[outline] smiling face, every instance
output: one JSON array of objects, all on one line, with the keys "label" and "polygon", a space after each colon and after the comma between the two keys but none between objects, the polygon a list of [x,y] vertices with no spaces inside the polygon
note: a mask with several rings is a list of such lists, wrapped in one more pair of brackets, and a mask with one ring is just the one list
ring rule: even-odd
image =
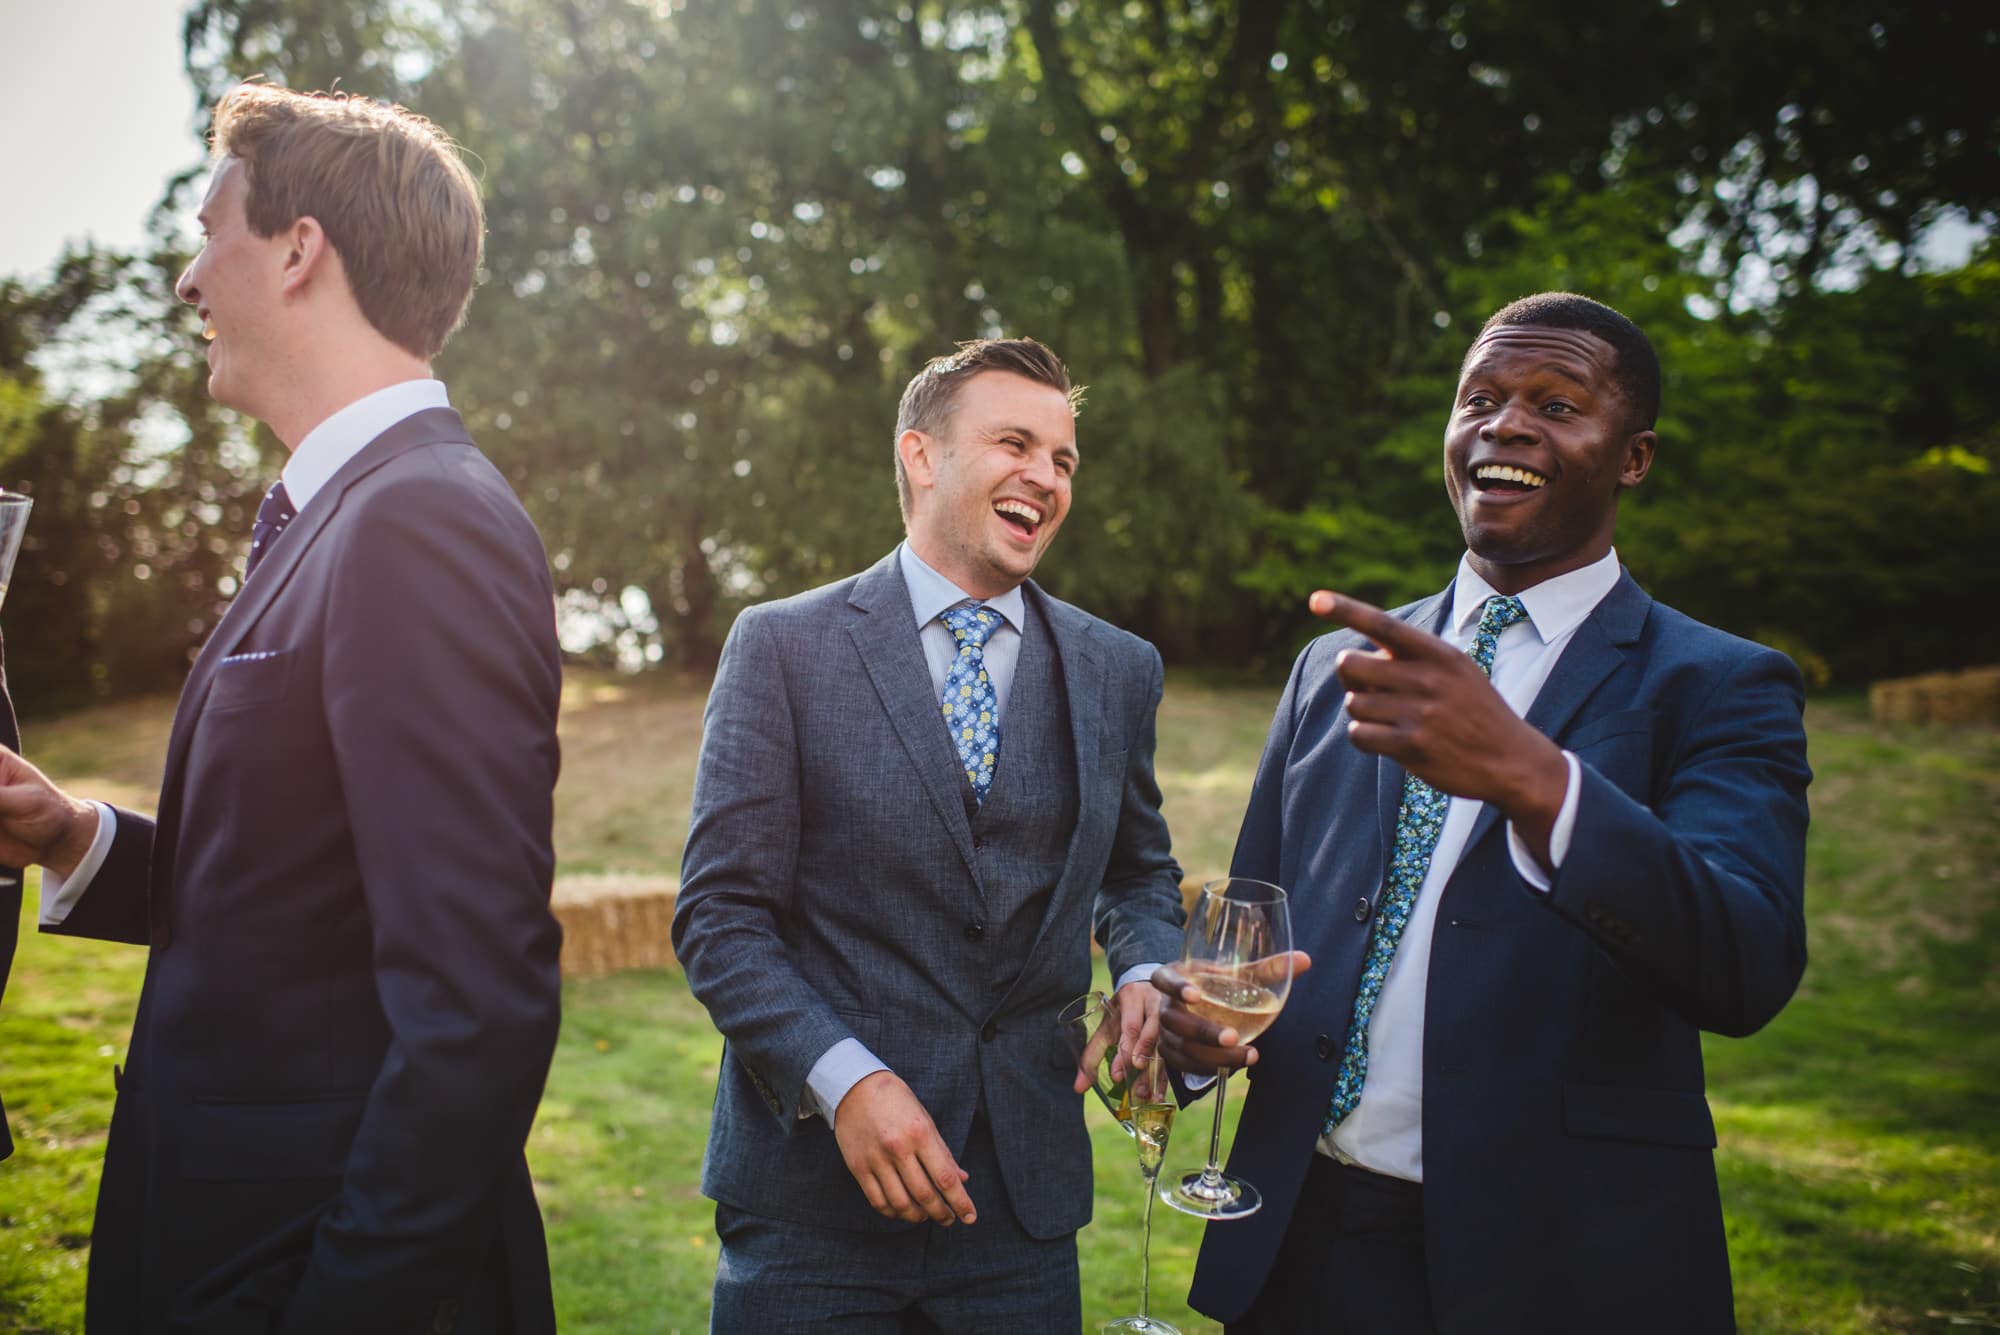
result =
[{"label": "smiling face", "polygon": [[1578,330],[1531,325],[1502,325],[1487,332],[1468,354],[1444,442],[1444,479],[1476,572],[1500,592],[1512,594],[1602,558],[1612,547],[1619,491],[1642,482],[1653,457],[1655,437],[1651,430],[1633,430],[1632,414],[1617,385],[1614,349],[1598,336]]},{"label": "smiling face", "polygon": [[203,323],[210,393],[218,402],[260,418],[266,416],[263,400],[268,397],[276,344],[274,319],[281,305],[287,240],[283,232],[261,239],[251,230],[246,213],[247,169],[243,160],[228,156],[218,164],[198,216],[204,233],[203,248],[176,283],[177,296],[196,307]]},{"label": "smiling face", "polygon": [[917,556],[976,598],[994,598],[1028,579],[1071,507],[1071,479],[1078,462],[1073,411],[1068,397],[1060,390],[1006,371],[990,370],[975,374],[959,391],[941,435],[908,429],[897,442],[913,495],[907,530]]}]

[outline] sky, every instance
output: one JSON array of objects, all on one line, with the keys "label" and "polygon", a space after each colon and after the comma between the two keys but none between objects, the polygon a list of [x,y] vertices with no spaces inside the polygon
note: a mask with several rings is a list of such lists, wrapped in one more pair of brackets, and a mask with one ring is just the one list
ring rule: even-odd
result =
[{"label": "sky", "polygon": [[0,111],[10,182],[24,187],[0,213],[0,276],[41,277],[50,269],[67,241],[88,237],[110,247],[131,248],[142,242],[146,218],[173,174],[202,160],[203,150],[194,126],[195,96],[181,66],[180,35],[182,0],[0,0],[0,86],[8,90]]}]

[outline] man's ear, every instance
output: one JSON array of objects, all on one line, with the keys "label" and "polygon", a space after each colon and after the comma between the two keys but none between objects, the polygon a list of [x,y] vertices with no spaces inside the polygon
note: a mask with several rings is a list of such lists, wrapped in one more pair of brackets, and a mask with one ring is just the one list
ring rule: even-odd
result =
[{"label": "man's ear", "polygon": [[1630,489],[1639,486],[1648,474],[1655,455],[1657,436],[1653,430],[1648,429],[1634,434],[1628,439],[1618,481],[1620,489]]},{"label": "man's ear", "polygon": [[340,269],[339,261],[317,219],[303,215],[291,223],[283,232],[285,243],[281,292],[286,298],[300,295],[315,278]]},{"label": "man's ear", "polygon": [[901,433],[896,440],[896,450],[913,493],[927,492],[935,485],[938,456],[943,442],[925,432],[912,428]]}]

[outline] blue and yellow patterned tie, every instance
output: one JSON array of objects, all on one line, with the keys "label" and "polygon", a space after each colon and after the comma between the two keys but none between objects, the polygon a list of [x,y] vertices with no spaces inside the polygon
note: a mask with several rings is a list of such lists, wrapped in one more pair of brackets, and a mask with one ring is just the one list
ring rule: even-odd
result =
[{"label": "blue and yellow patterned tie", "polygon": [[955,607],[941,614],[939,619],[955,636],[958,651],[946,673],[941,700],[942,714],[977,802],[982,802],[992,786],[1000,740],[997,698],[985,664],[983,647],[1005,621],[1001,614],[984,605]]},{"label": "blue and yellow patterned tie", "polygon": [[[1330,1134],[1357,1106],[1367,1074],[1369,1026],[1372,1014],[1430,864],[1451,799],[1413,775],[1406,775],[1392,858],[1385,889],[1381,895],[1371,941],[1323,1134]],[[1468,655],[1489,677],[1500,632],[1528,616],[1519,598],[1498,596],[1487,599]]]}]

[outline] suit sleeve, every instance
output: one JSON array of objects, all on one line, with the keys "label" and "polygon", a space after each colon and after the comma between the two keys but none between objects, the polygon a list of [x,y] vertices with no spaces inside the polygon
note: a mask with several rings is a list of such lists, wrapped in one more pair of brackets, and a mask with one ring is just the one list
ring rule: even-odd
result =
[{"label": "suit sleeve", "polygon": [[41,926],[41,932],[141,945],[150,943],[150,871],[155,825],[151,819],[114,806],[114,832],[109,851],[84,890],[59,924]]},{"label": "suit sleeve", "polygon": [[1105,952],[1113,980],[1135,965],[1171,961],[1180,954],[1185,913],[1181,892],[1182,871],[1172,854],[1168,827],[1161,810],[1162,796],[1155,776],[1156,720],[1165,682],[1159,652],[1146,645],[1148,677],[1137,726],[1132,737],[1121,794],[1118,822],[1096,907],[1096,935]]},{"label": "suit sleeve", "polygon": [[1802,719],[1802,688],[1795,666],[1780,654],[1759,650],[1722,675],[1706,699],[1689,712],[1682,736],[1649,804],[1629,795],[1580,755],[1582,785],[1572,846],[1552,882],[1546,903],[1587,932],[1616,959],[1659,989],[1665,1002],[1698,1027],[1737,1037],[1753,1032],[1774,1017],[1794,992],[1806,963],[1803,885],[1809,773]]},{"label": "suit sleeve", "polygon": [[728,637],[707,704],[681,884],[672,926],[674,949],[693,990],[785,1130],[795,1125],[808,1074],[823,1055],[852,1033],[797,967],[781,930],[794,902],[802,812],[799,746],[784,670],[769,612],[754,607],[740,614]]},{"label": "suit sleeve", "polygon": [[383,1329],[437,1301],[440,1278],[465,1275],[491,1239],[502,1183],[521,1170],[522,1153],[556,1042],[560,1010],[559,929],[549,907],[560,669],[546,561],[531,524],[496,483],[455,479],[439,469],[365,497],[342,527],[325,619],[325,707],[370,918],[377,991],[392,1037],[353,1142],[341,1192],[319,1221],[310,1258],[282,1328],[288,1333]]}]

